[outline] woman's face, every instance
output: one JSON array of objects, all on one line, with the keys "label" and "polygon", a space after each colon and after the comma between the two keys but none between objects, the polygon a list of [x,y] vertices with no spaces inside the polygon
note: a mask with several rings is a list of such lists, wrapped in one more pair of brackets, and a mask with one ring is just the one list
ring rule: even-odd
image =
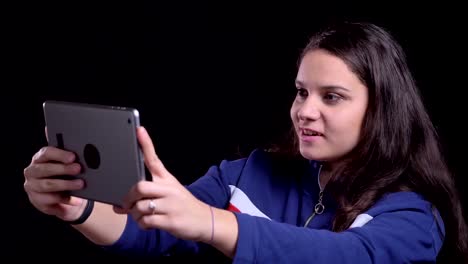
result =
[{"label": "woman's face", "polygon": [[308,52],[301,62],[296,79],[297,94],[290,111],[291,116],[299,141],[300,152],[305,159],[324,161],[332,163],[339,162],[341,158],[352,150],[357,144],[360,137],[360,133],[368,102],[368,89],[341,59],[321,49]]}]

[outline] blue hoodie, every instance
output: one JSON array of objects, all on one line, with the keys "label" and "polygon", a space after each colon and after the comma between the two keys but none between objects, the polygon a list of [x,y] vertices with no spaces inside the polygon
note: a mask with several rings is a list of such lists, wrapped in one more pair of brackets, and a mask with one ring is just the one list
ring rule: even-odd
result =
[{"label": "blue hoodie", "polygon": [[[351,226],[345,231],[339,233],[331,231],[333,218],[336,206],[324,189],[322,203],[324,209],[322,214],[314,214],[314,208],[319,202],[320,187],[318,181],[321,165],[313,160],[302,169],[299,165],[296,171],[283,167],[266,152],[256,149],[246,158],[231,161],[223,160],[220,165],[210,167],[206,174],[187,187],[199,199],[213,206],[230,210],[235,214],[239,228],[238,241],[233,263],[406,263],[410,262],[427,263],[434,262],[442,245],[445,232],[444,226],[439,214],[423,197],[413,192],[403,192],[389,193],[376,202],[370,209],[357,216]],[[213,249],[205,244],[178,239],[165,231],[140,229],[132,218],[128,216],[127,225],[120,239],[113,244],[104,248],[111,251],[138,256],[163,256],[181,254],[209,254]]]}]

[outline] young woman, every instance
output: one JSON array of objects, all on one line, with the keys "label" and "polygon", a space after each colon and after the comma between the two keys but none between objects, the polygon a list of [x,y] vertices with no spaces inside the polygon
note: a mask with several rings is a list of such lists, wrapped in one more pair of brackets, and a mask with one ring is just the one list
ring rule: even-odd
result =
[{"label": "young woman", "polygon": [[457,192],[438,145],[437,135],[423,104],[401,48],[387,32],[375,25],[363,23],[343,23],[314,35],[301,55],[296,79],[297,95],[290,109],[294,132],[290,139],[292,150],[282,147],[270,150],[256,149],[245,158],[223,162],[210,168],[205,175],[189,186],[182,186],[158,158],[150,138],[144,128],[138,129],[138,138],[144,152],[146,165],[153,176],[153,182],[140,182],[129,191],[124,208],[113,208],[108,205],[64,195],[63,191],[83,188],[83,182],[52,179],[48,176],[79,173],[80,165],[74,162],[74,154],[51,147],[45,147],[35,154],[30,165],[25,170],[25,189],[32,204],[41,211],[67,221],[90,240],[108,250],[135,256],[189,255],[194,254],[209,255],[216,249],[236,263],[383,263],[433,262],[450,258],[464,264],[467,260],[467,230]]}]

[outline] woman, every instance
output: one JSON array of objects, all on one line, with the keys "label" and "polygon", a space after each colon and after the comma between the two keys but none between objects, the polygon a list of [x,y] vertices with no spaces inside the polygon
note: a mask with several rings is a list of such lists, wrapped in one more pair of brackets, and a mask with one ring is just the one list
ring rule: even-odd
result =
[{"label": "woman", "polygon": [[296,80],[297,94],[290,110],[294,129],[293,151],[282,147],[266,151],[257,149],[242,159],[222,162],[219,166],[212,166],[205,175],[189,186],[183,187],[158,158],[150,138],[144,128],[138,129],[138,139],[144,152],[146,165],[153,176],[153,182],[140,182],[129,191],[124,208],[113,208],[107,205],[78,198],[64,196],[62,191],[83,188],[83,182],[47,178],[54,175],[78,174],[80,169],[72,153],[47,146],[37,153],[25,171],[25,189],[32,204],[41,211],[72,223],[74,227],[92,241],[108,250],[136,256],[190,254],[210,255],[214,248],[237,263],[247,262],[270,263],[375,263],[435,262],[438,258],[451,257],[462,263],[467,260],[467,232],[456,190],[439,148],[436,132],[425,110],[401,48],[386,31],[372,24],[358,23],[345,23],[316,34],[310,41],[300,58]]}]

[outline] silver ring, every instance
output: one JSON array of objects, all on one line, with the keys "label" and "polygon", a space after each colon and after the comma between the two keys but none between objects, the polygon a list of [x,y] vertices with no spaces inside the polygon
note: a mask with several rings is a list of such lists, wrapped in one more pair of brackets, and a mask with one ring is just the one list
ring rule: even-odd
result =
[{"label": "silver ring", "polygon": [[148,205],[148,208],[153,212],[151,213],[155,214],[156,207],[155,203],[153,199],[151,199]]}]

